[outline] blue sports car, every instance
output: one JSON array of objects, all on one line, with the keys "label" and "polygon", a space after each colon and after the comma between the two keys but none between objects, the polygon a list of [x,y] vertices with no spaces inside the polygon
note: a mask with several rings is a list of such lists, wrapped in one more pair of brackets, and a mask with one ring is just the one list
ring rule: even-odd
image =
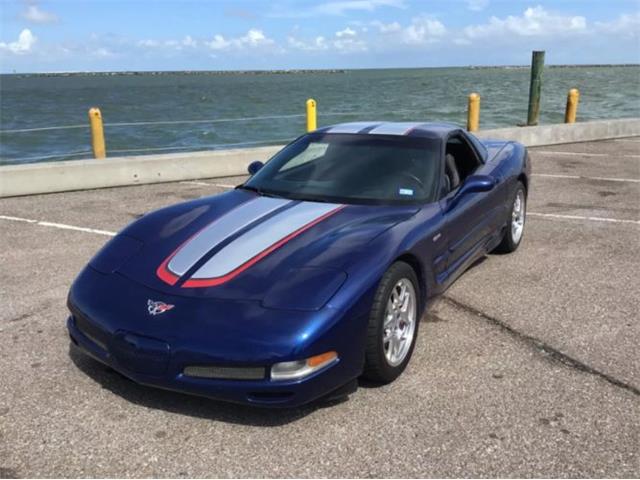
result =
[{"label": "blue sports car", "polygon": [[359,376],[384,384],[400,376],[411,358],[423,310],[478,258],[493,250],[516,251],[523,235],[531,166],[526,148],[517,142],[483,141],[453,125],[436,123],[398,123],[374,122],[341,124],[316,130],[293,141],[266,163],[254,162],[249,166],[250,179],[230,192],[177,204],[145,215],[125,228],[102,248],[77,277],[67,298],[71,314],[67,323],[72,345],[141,384],[235,402],[266,406],[297,406],[317,399],[343,396],[355,390]]}]

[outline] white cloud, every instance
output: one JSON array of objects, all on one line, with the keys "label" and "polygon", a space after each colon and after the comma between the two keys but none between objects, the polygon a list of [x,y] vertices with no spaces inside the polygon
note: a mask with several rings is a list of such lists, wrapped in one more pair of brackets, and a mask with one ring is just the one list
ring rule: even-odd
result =
[{"label": "white cloud", "polygon": [[315,10],[317,13],[330,15],[343,15],[350,11],[373,11],[380,7],[386,7],[405,8],[405,4],[404,0],[347,0],[343,1],[332,1],[315,6]]},{"label": "white cloud", "polygon": [[182,46],[190,48],[194,48],[198,46],[198,42],[195,40],[189,35],[186,35],[182,41]]},{"label": "white cloud", "polygon": [[327,41],[324,36],[317,36],[311,41],[306,42],[302,40],[296,38],[292,36],[288,36],[287,41],[289,47],[300,50],[307,51],[323,51],[328,49],[329,45]]},{"label": "white cloud", "polygon": [[355,37],[357,34],[354,30],[349,27],[348,27],[343,30],[335,33],[336,37],[341,38],[351,37]]},{"label": "white cloud", "polygon": [[160,42],[154,40],[148,39],[144,39],[146,40],[141,40],[137,42],[138,47],[142,47],[153,48],[161,46]]},{"label": "white cloud", "polygon": [[[204,38],[193,35],[143,39],[111,34],[87,34],[84,40],[66,40],[50,43],[37,39],[29,28],[22,29],[17,38],[7,38],[0,45],[0,55],[14,63],[44,61],[54,64],[56,60],[77,59],[86,58],[98,63],[112,64],[112,59],[135,62],[136,55],[150,62],[184,55],[186,61],[198,62],[209,57],[221,59],[221,65],[230,55],[262,60],[263,54],[288,53],[287,60],[294,62],[302,58],[322,57],[328,64],[345,62],[339,54],[354,55],[347,63],[356,66],[369,65],[379,57],[382,62],[389,58],[398,59],[399,64],[413,65],[418,62],[416,52],[431,50],[438,61],[448,56],[447,48],[454,51],[450,56],[457,62],[472,62],[462,46],[472,45],[483,59],[500,45],[500,55],[491,57],[489,61],[517,62],[521,52],[536,48],[554,51],[554,61],[565,62],[569,52],[580,52],[580,56],[573,61],[585,62],[600,61],[623,62],[637,54],[637,47],[640,36],[640,12],[633,11],[602,21],[544,7],[532,3],[530,8],[514,10],[512,15],[494,16],[476,16],[478,23],[459,26],[445,25],[441,17],[426,14],[402,21],[386,15],[386,11],[374,22],[368,14],[339,19],[338,28],[331,28],[334,22],[323,22],[322,18],[312,25],[302,20],[299,27],[291,20],[289,35],[277,40],[258,28],[245,29],[236,34],[217,34]],[[378,8],[385,2],[354,0],[310,3],[307,8],[325,8],[325,12],[345,12]],[[482,4],[481,0],[460,1],[461,7]]]},{"label": "white cloud", "polygon": [[245,36],[241,37],[237,40],[238,45],[242,46],[246,46],[255,47],[263,45],[268,45],[274,43],[271,39],[267,38],[261,30],[255,29],[251,29]]},{"label": "white cloud", "polygon": [[423,45],[428,43],[432,43],[439,40],[446,32],[445,26],[438,20],[425,16],[413,18],[412,24],[405,28],[401,33],[403,42],[410,45]]},{"label": "white cloud", "polygon": [[289,47],[295,49],[305,51],[321,51],[332,50],[336,52],[345,54],[350,53],[363,52],[368,50],[367,43],[362,39],[358,37],[358,32],[348,27],[343,30],[337,31],[332,38],[327,39],[323,36],[318,36],[309,41],[302,40],[292,36],[287,37],[287,42]]},{"label": "white cloud", "polygon": [[150,39],[146,39],[138,41],[136,45],[139,47],[148,48],[166,48],[180,50],[184,47],[187,48],[196,48],[198,45],[198,41],[194,39],[189,35],[187,35],[181,40],[169,40],[161,41]]},{"label": "white cloud", "polygon": [[382,22],[378,21],[371,22],[371,26],[377,27],[380,33],[385,34],[396,33],[402,30],[401,25],[396,21],[386,24]]},{"label": "white cloud", "polygon": [[104,47],[99,47],[91,52],[91,55],[95,57],[102,58],[110,58],[115,56],[115,54],[108,49]]},{"label": "white cloud", "polygon": [[595,31],[608,34],[616,34],[625,37],[634,38],[640,36],[640,13],[635,13],[631,14],[622,14],[615,20],[608,22],[595,22]]},{"label": "white cloud", "polygon": [[255,29],[250,29],[245,35],[234,38],[225,38],[223,35],[217,34],[209,41],[205,41],[194,39],[191,35],[187,35],[180,40],[171,39],[167,40],[160,40],[148,39],[140,40],[135,44],[139,47],[153,49],[164,49],[180,51],[187,48],[192,49],[202,46],[215,51],[223,51],[231,49],[244,49],[262,47],[276,44],[273,40],[267,37],[261,30]]},{"label": "white cloud", "polygon": [[491,17],[488,23],[474,26],[469,26],[464,29],[465,36],[470,39],[476,39],[490,37],[500,37],[505,35],[531,37],[556,36],[564,36],[587,31],[587,23],[584,16],[569,16],[549,12],[540,6],[527,8],[522,16],[509,16],[505,18]]},{"label": "white cloud", "polygon": [[227,50],[233,48],[241,50],[251,48],[260,48],[275,45],[275,41],[265,35],[262,30],[256,29],[250,29],[245,35],[240,37],[227,39],[223,36],[218,34],[214,36],[213,40],[208,42],[204,42],[206,46],[213,50]]},{"label": "white cloud", "polygon": [[366,42],[358,37],[357,32],[348,27],[343,30],[335,32],[335,38],[332,42],[333,48],[339,53],[350,53],[363,52],[368,50]]},{"label": "white cloud", "polygon": [[485,9],[489,4],[489,0],[468,0],[466,1],[467,5],[467,8],[472,11],[481,11]]},{"label": "white cloud", "polygon": [[222,35],[217,34],[210,42],[205,42],[206,45],[213,50],[225,50],[231,46],[231,42],[226,40]]},{"label": "white cloud", "polygon": [[0,42],[0,51],[7,51],[18,55],[25,54],[31,51],[32,47],[36,43],[37,39],[32,33],[29,29],[23,29],[19,35],[17,41],[7,43],[3,42]]},{"label": "white cloud", "polygon": [[389,23],[384,23],[380,21],[376,21],[370,22],[370,25],[377,28],[378,32],[382,35],[381,42],[386,47],[399,44],[404,45],[422,46],[440,41],[447,31],[443,23],[433,17],[426,15],[422,15],[412,19],[410,23],[404,26],[396,21]]},{"label": "white cloud", "polygon": [[267,16],[278,18],[307,18],[321,15],[338,16],[342,16],[354,11],[361,11],[371,12],[381,7],[406,8],[405,0],[336,0],[317,4],[308,8],[302,8],[300,7],[277,10]]},{"label": "white cloud", "polygon": [[58,17],[54,14],[43,10],[36,5],[32,4],[27,6],[27,8],[22,14],[22,18],[30,22],[35,23],[42,24],[53,23],[58,21]]}]

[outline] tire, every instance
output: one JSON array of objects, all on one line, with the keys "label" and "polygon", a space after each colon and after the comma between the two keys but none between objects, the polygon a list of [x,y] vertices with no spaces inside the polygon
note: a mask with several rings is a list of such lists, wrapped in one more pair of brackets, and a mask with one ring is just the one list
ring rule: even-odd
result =
[{"label": "tire", "polygon": [[521,243],[524,233],[524,229],[526,221],[526,204],[527,198],[526,191],[523,184],[518,182],[510,204],[511,205],[507,221],[507,226],[501,243],[495,248],[494,252],[501,253],[511,253],[515,251]]},{"label": "tire", "polygon": [[[367,332],[363,377],[377,383],[386,384],[396,379],[405,369],[412,355],[418,333],[420,308],[420,292],[418,280],[412,267],[406,263],[398,261],[391,266],[385,273],[377,289],[370,314]],[[403,291],[407,292],[404,297],[400,296]],[[397,307],[391,310],[392,305]],[[403,308],[406,301],[406,309]]]}]

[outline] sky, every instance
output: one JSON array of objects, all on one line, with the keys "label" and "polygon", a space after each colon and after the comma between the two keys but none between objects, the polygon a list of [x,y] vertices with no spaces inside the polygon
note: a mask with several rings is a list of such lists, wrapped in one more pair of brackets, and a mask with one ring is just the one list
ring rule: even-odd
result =
[{"label": "sky", "polygon": [[156,70],[240,70],[425,67],[481,65],[522,65],[530,63],[531,50],[546,50],[546,64],[640,63],[640,0],[315,0],[228,1],[200,0],[0,0],[0,72],[29,72]]}]

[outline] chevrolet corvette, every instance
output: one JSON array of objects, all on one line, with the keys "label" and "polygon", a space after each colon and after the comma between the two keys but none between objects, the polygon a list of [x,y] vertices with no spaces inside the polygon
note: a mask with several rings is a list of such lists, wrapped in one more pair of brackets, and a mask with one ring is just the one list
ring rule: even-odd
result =
[{"label": "chevrolet corvette", "polygon": [[325,127],[297,138],[263,165],[259,160],[249,165],[250,179],[232,190],[170,206],[141,216],[115,236],[93,257],[74,282],[68,295],[69,318],[66,322],[73,346],[138,383],[227,401],[264,406],[294,407],[319,399],[342,397],[356,390],[359,377],[378,383],[391,383],[405,370],[416,344],[421,317],[431,301],[446,290],[467,268],[488,252],[515,252],[523,237],[531,167],[526,148],[517,142],[481,140],[456,126],[442,123],[357,122]]}]

